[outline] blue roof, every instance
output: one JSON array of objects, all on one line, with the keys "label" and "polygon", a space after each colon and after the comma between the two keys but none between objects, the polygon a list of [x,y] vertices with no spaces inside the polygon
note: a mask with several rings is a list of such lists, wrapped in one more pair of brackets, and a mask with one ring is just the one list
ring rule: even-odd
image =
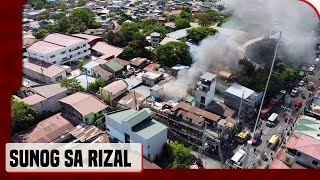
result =
[{"label": "blue roof", "polygon": [[320,98],[314,98],[312,102],[312,104],[318,105],[319,107],[320,103]]}]

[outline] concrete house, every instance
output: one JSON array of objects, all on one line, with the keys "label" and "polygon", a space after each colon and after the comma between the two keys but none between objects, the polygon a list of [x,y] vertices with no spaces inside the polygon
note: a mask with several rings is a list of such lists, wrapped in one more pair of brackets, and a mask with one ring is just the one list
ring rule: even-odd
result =
[{"label": "concrete house", "polygon": [[197,107],[204,108],[208,106],[214,99],[215,90],[216,84],[216,75],[208,72],[207,72],[200,76],[200,80],[198,81],[196,90],[196,94],[195,99],[196,97],[195,103]]},{"label": "concrete house", "polygon": [[148,109],[143,109],[139,111],[132,109],[125,110],[111,113],[105,115],[106,123],[107,130],[110,137],[118,140],[123,143],[141,143],[143,146],[143,153],[146,158],[152,161],[156,158],[156,156],[161,154],[163,146],[167,141],[167,127],[156,121],[152,119],[151,115],[151,111]]},{"label": "concrete house", "polygon": [[32,106],[33,106],[36,111],[38,115],[41,115],[48,112],[49,111],[49,107],[47,106],[49,106],[46,98],[37,94],[32,94],[34,95],[31,95],[25,98],[21,99],[21,101]]},{"label": "concrete house", "polygon": [[285,158],[285,162],[291,164],[289,163],[294,162],[296,161],[297,163],[307,167],[312,168],[319,169],[320,167],[320,150],[319,152],[320,145],[320,141],[309,136],[303,134],[297,133],[293,133],[290,137],[287,143],[286,144],[287,152],[286,150],[287,155]]},{"label": "concrete house", "polygon": [[61,99],[65,97],[67,97],[67,89],[63,87],[61,87],[61,85],[57,83],[58,84],[53,84],[42,86],[32,88],[32,91],[46,98],[48,110],[53,113],[55,113],[59,112],[61,107],[59,101]]},{"label": "concrete house", "polygon": [[57,83],[61,81],[63,79],[67,77],[67,73],[66,69],[54,64],[46,63],[47,62],[31,59],[25,59],[23,63],[23,74],[33,80],[35,80],[46,84]]},{"label": "concrete house", "polygon": [[107,71],[111,72],[111,74],[112,72],[114,77],[118,77],[122,76],[122,72],[124,68],[123,66],[119,64],[115,61],[110,61],[106,63],[101,65],[101,67]]},{"label": "concrete house", "polygon": [[112,104],[114,100],[115,99],[126,92],[128,87],[127,83],[123,80],[120,80],[113,82],[106,86],[102,88],[100,88],[99,93],[101,97],[101,99],[108,103]]},{"label": "concrete house", "polygon": [[61,105],[61,113],[67,117],[79,123],[86,122],[84,123],[91,124],[96,124],[101,127],[104,117],[103,113],[105,113],[108,106],[103,102],[97,98],[90,94],[79,92],[76,93],[71,95],[64,98],[59,101]]},{"label": "concrete house", "polygon": [[86,72],[87,74],[92,76],[93,74],[93,70],[92,72],[93,68],[97,67],[95,66],[100,66],[98,65],[100,64],[94,61],[91,61],[89,62],[82,67],[86,70]]}]

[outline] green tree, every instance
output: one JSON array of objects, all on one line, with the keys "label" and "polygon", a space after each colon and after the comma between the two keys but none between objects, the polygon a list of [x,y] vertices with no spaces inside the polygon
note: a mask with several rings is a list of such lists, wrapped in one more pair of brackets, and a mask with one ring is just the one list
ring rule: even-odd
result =
[{"label": "green tree", "polygon": [[191,148],[188,148],[184,146],[184,145],[177,142],[174,142],[169,144],[171,149],[172,155],[173,165],[172,163],[172,168],[177,169],[188,169],[190,166],[190,159],[194,158],[194,157],[191,153]]},{"label": "green tree", "polygon": [[133,40],[133,37],[136,32],[139,32],[139,24],[137,23],[123,23],[121,27],[121,30],[120,30],[123,34],[124,38],[125,36],[126,42],[129,42]]},{"label": "green tree", "polygon": [[79,61],[78,65],[77,65],[80,70],[82,71],[86,70],[82,67],[87,63],[83,60],[79,60]]},{"label": "green tree", "polygon": [[200,15],[199,16],[199,22],[198,20],[199,24],[199,25],[204,26],[209,26],[211,23],[209,18],[206,14],[202,14]]},{"label": "green tree", "polygon": [[35,123],[37,114],[35,109],[30,105],[23,102],[22,101],[12,100],[11,103],[11,120],[12,134],[16,133],[22,130],[26,129],[31,126]]},{"label": "green tree", "polygon": [[50,33],[45,29],[40,29],[42,30],[38,30],[35,34],[35,36],[37,39],[41,39],[48,35]]},{"label": "green tree", "polygon": [[189,46],[186,44],[182,42],[170,42],[164,45],[160,45],[156,50],[156,51],[155,55],[157,60],[161,63],[166,66],[171,67],[177,64],[190,65],[192,62],[189,51]]},{"label": "green tree", "polygon": [[190,22],[193,18],[191,12],[188,12],[184,10],[182,12],[181,10],[180,16],[179,14],[180,18],[188,19]]},{"label": "green tree", "polygon": [[126,46],[123,50],[123,51],[119,56],[119,58],[127,60],[130,60],[135,57],[139,57],[137,55],[138,53],[135,49],[135,48],[128,46]]},{"label": "green tree", "polygon": [[110,44],[115,45],[113,46],[124,47],[126,44],[126,40],[122,33],[123,32],[116,31],[118,32],[109,31],[105,36],[105,40]]},{"label": "green tree", "polygon": [[192,39],[194,42],[198,44],[199,43],[205,38],[209,36],[213,35],[218,32],[216,29],[208,27],[195,27],[197,28],[192,28],[187,30],[187,37],[188,39]]},{"label": "green tree", "polygon": [[38,1],[38,2],[34,4],[34,9],[36,10],[40,10],[44,8],[45,7],[45,3],[41,1]]},{"label": "green tree", "polygon": [[85,0],[79,0],[77,4],[77,6],[82,7],[80,6],[85,6],[87,3],[87,1]]},{"label": "green tree", "polygon": [[244,58],[240,60],[239,63],[240,67],[242,71],[242,75],[245,76],[250,76],[255,72],[255,68],[254,64],[247,59],[248,58]]},{"label": "green tree", "polygon": [[89,84],[88,87],[87,91],[90,93],[94,93],[93,94],[98,92],[100,87],[104,87],[106,85],[105,81],[101,80],[102,79],[98,79],[96,80],[92,83]]},{"label": "green tree", "polygon": [[190,20],[183,18],[178,17],[177,19],[176,17],[175,24],[176,28],[175,29],[177,30],[186,28],[190,27]]},{"label": "green tree", "polygon": [[71,93],[79,92],[79,91],[83,92],[84,90],[84,88],[83,88],[78,80],[73,78],[74,79],[68,79],[66,78],[61,81],[61,86],[67,88],[68,92]]}]

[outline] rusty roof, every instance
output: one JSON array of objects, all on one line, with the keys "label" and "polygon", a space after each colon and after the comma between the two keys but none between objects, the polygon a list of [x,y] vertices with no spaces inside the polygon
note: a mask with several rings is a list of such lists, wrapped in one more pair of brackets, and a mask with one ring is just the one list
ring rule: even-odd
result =
[{"label": "rusty roof", "polygon": [[101,75],[101,76],[108,77],[112,77],[113,73],[112,73],[108,71],[107,71],[101,67],[99,66],[97,66],[93,68],[92,71],[97,73]]},{"label": "rusty roof", "polygon": [[185,111],[190,112],[199,116],[201,116],[206,119],[214,121],[218,121],[220,118],[221,117],[217,115],[201,109],[193,106],[187,103],[180,102],[180,103],[173,107],[173,108],[170,110],[175,112],[180,109],[181,109]]},{"label": "rusty roof", "polygon": [[70,131],[69,133],[79,141],[82,142],[94,142],[103,143],[107,143],[109,142],[109,138],[107,134],[96,127],[92,125],[80,124]]},{"label": "rusty roof", "polygon": [[29,128],[19,133],[13,135],[11,139],[11,142],[16,143],[48,143],[52,141],[62,135],[73,129],[75,124],[73,121],[70,121],[62,116],[60,112],[48,118]]},{"label": "rusty roof", "polygon": [[85,116],[91,113],[97,113],[107,108],[107,105],[99,99],[94,96],[93,95],[81,92],[77,92],[58,101],[67,104],[68,104],[71,106],[84,116]]}]

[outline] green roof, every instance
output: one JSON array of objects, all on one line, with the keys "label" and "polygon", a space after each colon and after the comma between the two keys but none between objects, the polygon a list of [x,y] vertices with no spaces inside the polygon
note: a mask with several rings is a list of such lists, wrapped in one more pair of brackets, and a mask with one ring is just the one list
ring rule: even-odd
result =
[{"label": "green roof", "polygon": [[126,119],[137,112],[136,110],[132,109],[127,109],[129,110],[125,110],[112,113],[106,115],[110,118],[118,122],[119,124]]},{"label": "green roof", "polygon": [[123,70],[123,66],[114,61],[110,61],[104,64],[104,65],[108,67],[113,71],[116,72],[121,70],[122,68]]},{"label": "green roof", "polygon": [[124,110],[108,114],[106,115],[110,118],[114,120],[120,124],[122,124],[122,122],[128,122],[132,128],[133,129],[131,130],[144,139],[149,139],[160,132],[166,129],[167,127],[149,117],[151,117],[151,110],[147,108],[137,111],[133,109]]},{"label": "green roof", "polygon": [[148,140],[148,139],[152,138],[152,137],[166,129],[168,128],[164,125],[152,119],[153,120],[148,120],[133,127],[133,132],[134,132],[138,135],[144,139]]},{"label": "green roof", "polygon": [[146,108],[144,109],[143,109],[139,111],[127,118],[124,120],[127,122],[132,126],[130,127],[133,127],[141,122],[151,116],[151,110]]},{"label": "green roof", "polygon": [[294,129],[294,133],[301,133],[312,137],[316,139],[320,140],[320,121],[314,118],[309,117],[307,116],[303,116],[298,122],[296,128]]}]

